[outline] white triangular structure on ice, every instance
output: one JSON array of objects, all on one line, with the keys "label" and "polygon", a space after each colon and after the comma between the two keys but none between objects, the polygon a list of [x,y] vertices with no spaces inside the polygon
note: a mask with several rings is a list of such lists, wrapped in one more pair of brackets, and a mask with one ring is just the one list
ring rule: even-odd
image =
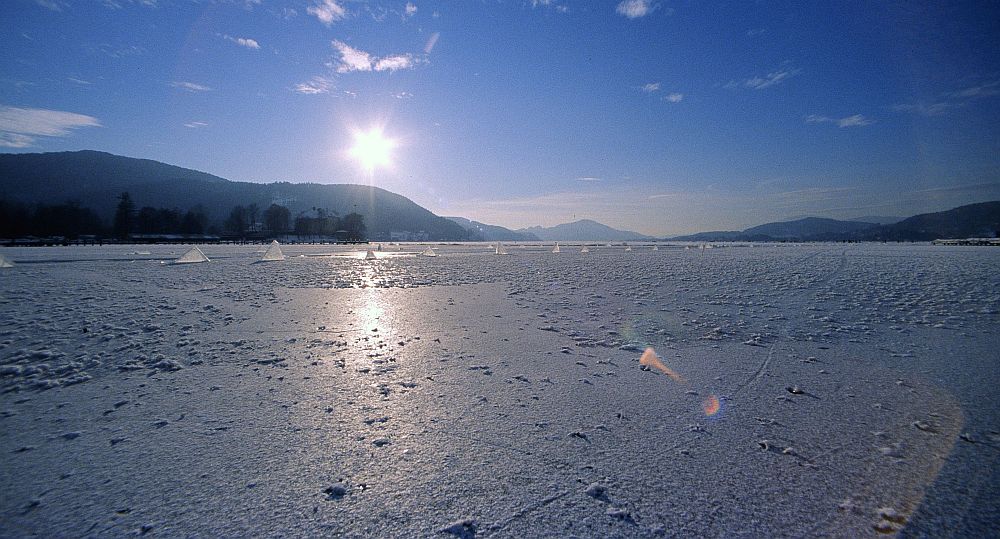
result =
[{"label": "white triangular structure on ice", "polygon": [[377,258],[374,252],[370,249],[366,251],[365,260],[373,260],[377,259]]},{"label": "white triangular structure on ice", "polygon": [[273,240],[268,248],[260,259],[261,262],[276,261],[282,261],[286,259],[281,250],[280,245],[277,240]]},{"label": "white triangular structure on ice", "polygon": [[652,250],[654,251],[658,251],[658,246],[653,246]]},{"label": "white triangular structure on ice", "polygon": [[9,268],[14,266],[13,262],[2,255],[0,255],[0,268]]},{"label": "white triangular structure on ice", "polygon": [[508,254],[502,243],[498,242],[497,243],[495,247],[495,254],[500,255],[504,255]]},{"label": "white triangular structure on ice", "polygon": [[588,253],[590,252],[588,247],[587,246],[583,246],[580,252],[583,253]]},{"label": "white triangular structure on ice", "polygon": [[196,263],[209,262],[209,260],[199,248],[195,246],[174,261],[173,264],[183,264]]},{"label": "white triangular structure on ice", "polygon": [[556,246],[552,249],[552,253],[558,253],[560,252],[560,248],[558,242],[556,242],[555,245]]},{"label": "white triangular structure on ice", "polygon": [[420,253],[423,256],[427,256],[432,257],[437,256],[437,255],[429,245],[425,250]]},{"label": "white triangular structure on ice", "polygon": [[629,244],[627,247],[626,245],[625,251],[628,252],[632,251],[632,248]]}]

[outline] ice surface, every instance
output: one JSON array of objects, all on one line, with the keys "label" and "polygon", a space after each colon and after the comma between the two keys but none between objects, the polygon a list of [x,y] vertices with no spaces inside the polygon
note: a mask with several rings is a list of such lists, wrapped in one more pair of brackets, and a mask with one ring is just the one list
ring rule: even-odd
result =
[{"label": "ice surface", "polygon": [[[498,257],[476,244],[438,246],[445,258],[416,257],[426,246],[406,246],[368,263],[351,247],[285,245],[286,263],[262,267],[252,246],[205,246],[214,262],[178,270],[159,264],[179,257],[177,246],[154,246],[138,256],[134,246],[5,249],[18,264],[0,278],[0,536],[130,535],[207,536],[759,536],[988,535],[1000,524],[1000,407],[998,250],[918,245],[782,245],[685,250],[681,247],[602,247],[582,256],[577,247],[552,258],[550,245],[507,246],[510,256]],[[647,347],[677,378],[639,364]]]}]

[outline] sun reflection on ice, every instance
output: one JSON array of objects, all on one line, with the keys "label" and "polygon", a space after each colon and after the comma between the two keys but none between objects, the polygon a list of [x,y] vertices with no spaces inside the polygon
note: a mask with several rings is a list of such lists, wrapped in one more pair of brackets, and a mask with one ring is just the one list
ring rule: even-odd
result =
[{"label": "sun reflection on ice", "polygon": [[364,306],[354,312],[358,315],[360,323],[366,332],[372,332],[379,329],[378,326],[379,321],[385,312],[379,300],[376,296],[377,294],[376,290],[370,290],[367,294]]}]

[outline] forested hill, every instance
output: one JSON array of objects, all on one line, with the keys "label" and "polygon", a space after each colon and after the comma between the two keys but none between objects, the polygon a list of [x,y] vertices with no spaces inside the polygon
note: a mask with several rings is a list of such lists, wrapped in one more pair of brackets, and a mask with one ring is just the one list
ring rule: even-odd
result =
[{"label": "forested hill", "polygon": [[206,173],[149,160],[126,157],[95,151],[71,152],[26,154],[0,154],[0,201],[28,204],[60,204],[71,200],[91,208],[107,223],[111,223],[120,193],[128,191],[136,207],[151,206],[186,210],[200,205],[211,222],[221,224],[235,205],[254,205],[263,209],[274,203],[287,207],[293,216],[318,208],[344,215],[355,212],[363,215],[369,239],[388,239],[390,231],[425,232],[429,240],[469,240],[469,233],[456,223],[436,215],[403,196],[375,187],[354,184],[274,183],[267,184],[231,181]]}]

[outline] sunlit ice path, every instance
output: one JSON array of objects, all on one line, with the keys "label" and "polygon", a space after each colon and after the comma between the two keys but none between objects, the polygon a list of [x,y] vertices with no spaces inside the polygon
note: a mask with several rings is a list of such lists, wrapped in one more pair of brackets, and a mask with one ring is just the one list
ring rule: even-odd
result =
[{"label": "sunlit ice path", "polygon": [[163,265],[158,260],[182,255],[180,248],[153,245],[143,256],[107,246],[105,260],[82,260],[57,249],[18,249],[0,284],[4,306],[0,451],[4,536],[70,534],[464,536],[836,535],[917,534],[938,530],[947,506],[971,507],[958,526],[973,530],[990,520],[997,421],[995,254],[983,250],[946,253],[932,246],[773,246],[711,249],[594,247],[587,255],[570,245],[558,255],[542,244],[507,245],[508,256],[499,257],[482,244],[437,245],[437,257],[417,256],[423,244],[366,261],[356,247],[285,245],[283,261],[255,264],[262,254],[254,247],[204,245],[205,264]]}]

